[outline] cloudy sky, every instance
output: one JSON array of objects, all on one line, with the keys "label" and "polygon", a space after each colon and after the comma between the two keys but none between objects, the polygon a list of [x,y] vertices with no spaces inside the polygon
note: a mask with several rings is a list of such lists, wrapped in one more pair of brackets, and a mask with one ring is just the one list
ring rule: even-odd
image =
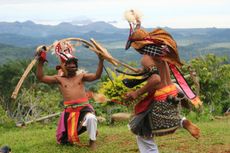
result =
[{"label": "cloudy sky", "polygon": [[94,21],[104,21],[115,24],[115,26],[124,28],[128,26],[123,16],[124,11],[130,9],[136,9],[142,12],[143,16],[142,23],[143,27],[156,27],[156,26],[176,28],[204,28],[209,27],[226,28],[230,28],[230,0],[0,0],[0,22],[4,21],[11,22],[18,21],[23,22],[29,20],[31,20],[37,23],[54,25],[63,22],[69,22],[88,19]]}]

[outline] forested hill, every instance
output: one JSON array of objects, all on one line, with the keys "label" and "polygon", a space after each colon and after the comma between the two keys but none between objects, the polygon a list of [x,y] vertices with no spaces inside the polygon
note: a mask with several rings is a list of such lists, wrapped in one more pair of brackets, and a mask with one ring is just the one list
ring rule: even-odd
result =
[{"label": "forested hill", "polygon": [[[42,43],[50,43],[55,40],[67,37],[79,37],[87,39],[92,38],[97,39],[101,41],[125,41],[128,35],[129,29],[122,29],[117,28],[110,24],[105,22],[93,22],[86,25],[82,25],[80,26],[65,22],[54,26],[48,25],[35,24],[31,21],[27,21],[25,22],[0,22],[0,43],[11,44],[18,46],[35,46]],[[213,42],[211,43],[220,42],[229,42],[230,38],[230,29],[207,28],[187,29],[174,29],[166,27],[162,27],[172,34],[174,38],[178,41],[180,41],[179,44],[183,45],[195,43],[200,43],[204,42],[208,43]],[[152,31],[155,27],[151,28],[147,28],[146,31]],[[128,23],[126,27],[128,28]]]},{"label": "forested hill", "polygon": [[[70,23],[62,23],[55,26],[36,24],[30,21],[26,22],[0,22],[0,64],[5,63],[7,60],[24,59],[32,58],[34,54],[34,50],[38,45],[45,44],[50,44],[57,40],[68,37],[77,37],[82,38],[88,40],[91,38],[93,38],[99,42],[109,50],[113,56],[117,58],[125,61],[129,61],[138,60],[140,56],[136,53],[131,50],[125,52],[124,48],[128,35],[129,29],[121,29],[117,28],[110,24],[103,22],[94,22],[87,25],[80,26],[74,25]],[[177,41],[179,49],[179,53],[182,60],[186,60],[209,53],[213,53],[217,55],[226,56],[230,57],[230,29],[207,28],[193,29],[175,29],[164,27],[174,38]],[[79,48],[76,54],[82,61],[86,61],[82,64],[87,66],[97,61],[97,57],[89,51],[87,51],[83,48]],[[56,60],[54,56],[49,55],[51,66]],[[147,28],[148,32],[155,28]]]}]

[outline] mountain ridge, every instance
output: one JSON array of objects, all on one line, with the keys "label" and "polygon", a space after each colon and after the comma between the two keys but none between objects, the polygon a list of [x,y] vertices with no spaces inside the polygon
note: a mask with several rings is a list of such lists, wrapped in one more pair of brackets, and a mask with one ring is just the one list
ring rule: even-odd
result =
[{"label": "mountain ridge", "polygon": [[[47,25],[37,24],[31,21],[24,22],[0,22],[0,53],[5,56],[0,58],[0,64],[4,63],[6,59],[26,59],[29,57],[33,56],[33,52],[36,47],[43,44],[48,45],[52,44],[54,41],[69,37],[76,37],[88,40],[91,38],[93,38],[100,43],[110,51],[113,56],[119,59],[126,61],[139,60],[139,57],[137,53],[130,51],[124,51],[124,47],[128,37],[129,33],[129,29],[123,28],[118,28],[108,23],[104,22],[92,22],[87,25],[74,25],[68,22],[64,22],[54,26],[52,25]],[[182,59],[187,60],[202,55],[209,53],[213,53],[219,55],[230,56],[230,28],[203,28],[175,29],[167,27],[163,28],[170,33],[177,42],[179,51]],[[92,53],[83,51],[80,55],[84,59],[89,60],[96,61],[95,57],[91,56]],[[151,31],[156,28],[146,28],[147,31]],[[89,63],[85,62],[86,66]]]}]

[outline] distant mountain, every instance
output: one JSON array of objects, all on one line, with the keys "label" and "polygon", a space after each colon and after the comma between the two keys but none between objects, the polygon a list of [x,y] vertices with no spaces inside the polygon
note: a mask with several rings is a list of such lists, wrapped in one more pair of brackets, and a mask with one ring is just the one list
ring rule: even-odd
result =
[{"label": "distant mountain", "polygon": [[86,25],[80,26],[76,25],[66,22],[64,22],[54,26],[48,25],[35,24],[35,23],[31,21],[27,21],[25,22],[0,22],[0,30],[1,28],[0,34],[15,34],[28,36],[33,37],[46,37],[52,35],[76,35],[90,32],[91,31],[99,32],[104,33],[113,33],[119,31],[119,29],[110,24],[107,23],[102,21],[98,22],[93,22]]},{"label": "distant mountain", "polygon": [[[57,40],[69,37],[77,37],[82,38],[88,40],[91,38],[93,38],[99,42],[104,46],[109,49],[112,55],[124,61],[137,60],[140,58],[136,52],[128,51],[124,51],[124,47],[129,33],[129,29],[121,29],[114,26],[108,23],[104,22],[90,22],[86,25],[76,25],[72,23],[64,22],[54,26],[48,25],[36,24],[31,21],[24,22],[0,22],[0,53],[6,57],[0,56],[0,64],[5,62],[7,58],[12,59],[19,58],[27,58],[33,56],[34,49],[39,45],[44,44],[50,44]],[[213,53],[219,55],[225,55],[230,57],[230,29],[206,28],[184,29],[175,29],[164,27],[174,38],[177,42],[179,50],[180,55],[183,60],[187,60],[197,56],[203,55],[209,53]],[[92,53],[86,51],[86,53],[82,58],[87,60],[96,61],[98,57],[92,57],[91,55]],[[152,31],[152,28],[147,28],[146,31]],[[84,54],[81,52],[80,56]],[[85,62],[86,65],[89,62]]]},{"label": "distant mountain", "polygon": [[20,47],[16,47],[12,45],[0,44],[0,64],[2,64],[6,63],[6,62],[11,60],[28,59],[32,59],[34,55],[34,50],[35,50],[34,48]]},{"label": "distant mountain", "polygon": [[[16,47],[11,45],[1,44],[0,45],[0,56],[0,65],[10,61],[23,60],[31,60],[34,58],[35,48],[33,47]],[[86,69],[88,71],[93,72],[95,71],[97,67],[98,59],[97,55],[91,51],[83,47],[78,47],[76,50],[75,55],[79,60],[79,67],[82,68]],[[125,63],[133,61],[137,61],[140,59],[140,55],[131,49],[127,51],[126,51],[122,48],[118,48],[116,49],[108,49],[112,56],[120,60],[121,61],[125,61]],[[57,57],[49,52],[48,54],[47,52],[48,66],[54,68],[55,68],[55,66],[59,64],[59,61]],[[108,66],[112,66],[112,65],[105,62],[106,67]],[[119,42],[118,45],[120,44]]]},{"label": "distant mountain", "polygon": [[121,30],[112,25],[102,21],[99,22],[94,22],[89,24],[82,27],[82,31],[83,29],[87,32],[92,31],[104,33],[111,33],[111,34],[115,32],[119,32]]},{"label": "distant mountain", "polygon": [[[80,25],[82,26],[71,24],[73,23],[64,22],[54,26],[48,25],[35,24],[34,22],[30,21],[24,22],[0,22],[0,43],[11,44],[18,46],[31,46],[38,45],[43,42],[48,43],[52,42],[59,39],[67,37],[79,37],[87,39],[92,38],[98,39],[101,41],[126,41],[129,31],[128,29],[121,29],[114,26],[108,23],[102,21],[98,22],[90,22],[86,25]],[[196,43],[225,42],[230,42],[230,29],[205,28],[185,29],[173,29],[165,27],[166,30],[171,33],[174,38],[175,38],[179,45],[184,45]],[[151,31],[154,29],[148,28],[147,31]]]},{"label": "distant mountain", "polygon": [[27,21],[25,22],[12,22],[14,23],[6,22],[0,22],[0,30],[1,28],[0,34],[14,34],[26,36],[37,37],[41,37],[45,36],[50,35],[49,32],[52,31],[53,27],[49,25],[46,25],[36,24],[31,21]]},{"label": "distant mountain", "polygon": [[80,25],[86,25],[91,23],[94,21],[91,21],[91,20],[84,17],[84,19],[76,20],[72,21],[71,24],[76,25],[82,26]]},{"label": "distant mountain", "polygon": [[27,21],[25,22],[0,22],[0,43],[8,44],[12,44],[18,46],[35,46],[41,44],[45,44],[54,42],[56,40],[68,37],[80,37],[85,39],[96,38],[94,39],[113,41],[118,41],[123,39],[127,37],[128,30],[121,29],[117,28],[112,25],[105,22],[93,22],[86,25],[80,26],[74,25],[70,23],[64,22],[59,24],[55,26],[47,25],[35,24],[35,23],[31,21]]}]

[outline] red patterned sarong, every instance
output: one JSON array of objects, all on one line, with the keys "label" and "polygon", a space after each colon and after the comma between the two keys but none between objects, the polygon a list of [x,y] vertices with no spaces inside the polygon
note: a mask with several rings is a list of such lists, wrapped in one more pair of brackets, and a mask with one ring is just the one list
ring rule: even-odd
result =
[{"label": "red patterned sarong", "polygon": [[56,138],[57,136],[57,141],[60,145],[60,143],[64,144],[69,143],[79,143],[80,141],[78,136],[81,129],[79,129],[80,122],[83,118],[86,112],[93,112],[93,108],[88,102],[88,98],[82,98],[80,99],[69,101],[65,101],[64,103],[65,109],[61,115],[58,126],[57,131]]}]

